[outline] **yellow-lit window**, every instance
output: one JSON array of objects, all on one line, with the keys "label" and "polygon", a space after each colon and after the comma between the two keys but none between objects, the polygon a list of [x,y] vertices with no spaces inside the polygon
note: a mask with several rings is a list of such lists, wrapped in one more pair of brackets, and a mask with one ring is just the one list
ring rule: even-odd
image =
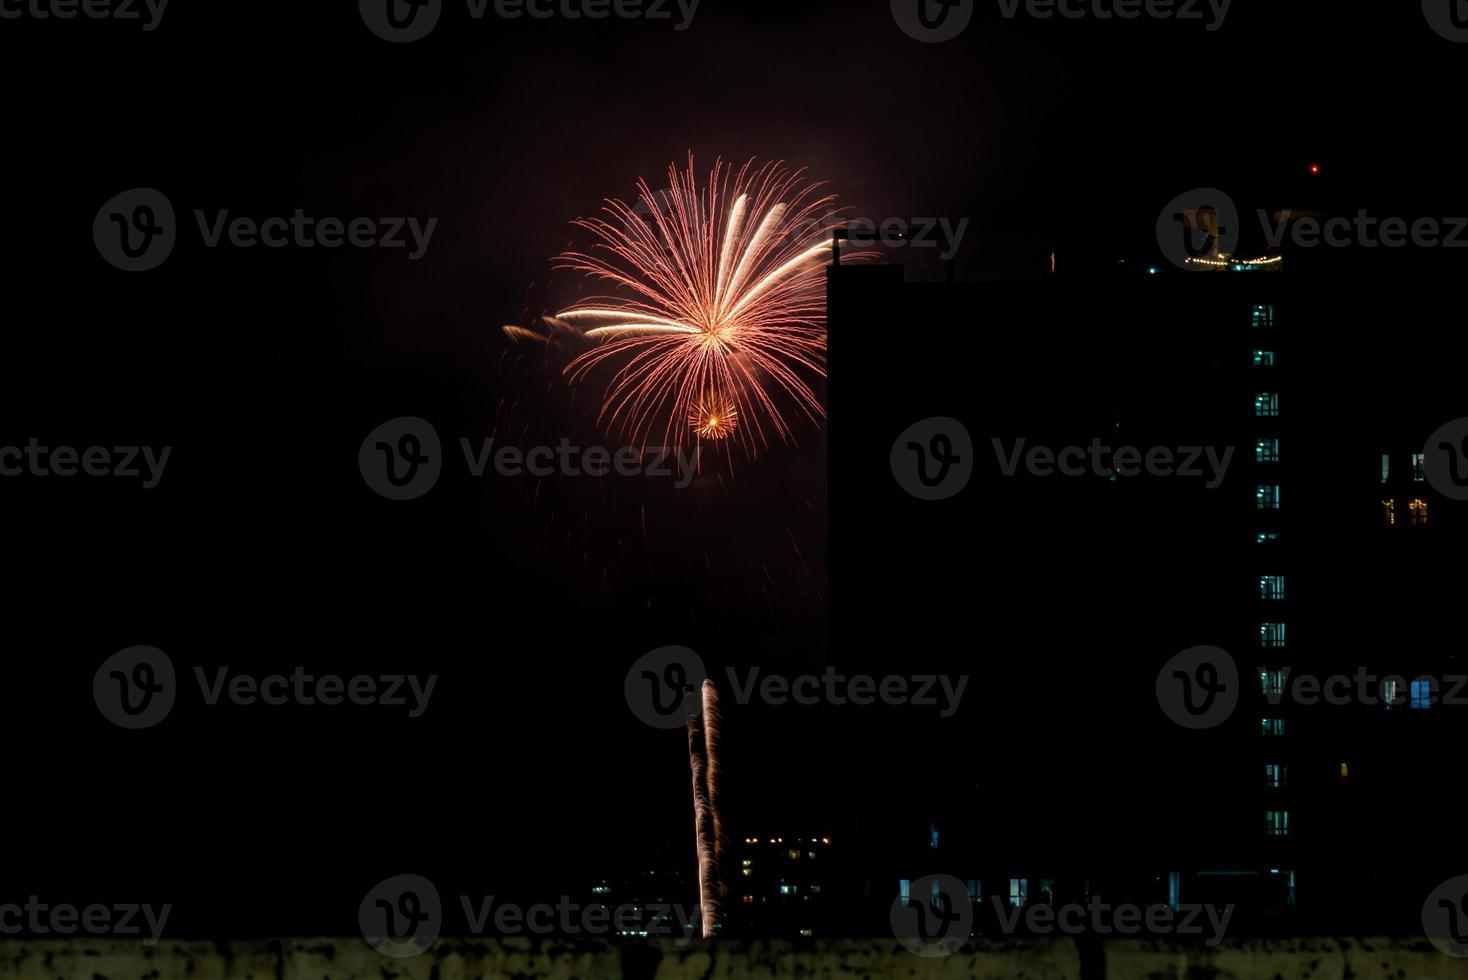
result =
[{"label": "yellow-lit window", "polygon": [[1428,505],[1426,501],[1420,498],[1414,498],[1409,501],[1409,526],[1425,526],[1428,521]]},{"label": "yellow-lit window", "polygon": [[1395,499],[1386,499],[1381,502],[1384,522],[1387,527],[1394,527],[1396,523],[1395,503]]},{"label": "yellow-lit window", "polygon": [[1348,762],[1342,761],[1339,765],[1339,774],[1341,779],[1347,778],[1349,774]]}]

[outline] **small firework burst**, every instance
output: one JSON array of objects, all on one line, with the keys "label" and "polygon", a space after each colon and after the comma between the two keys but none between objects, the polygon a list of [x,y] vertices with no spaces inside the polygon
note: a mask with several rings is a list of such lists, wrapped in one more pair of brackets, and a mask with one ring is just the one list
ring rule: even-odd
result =
[{"label": "small firework burst", "polygon": [[690,415],[690,425],[697,436],[702,439],[721,440],[728,437],[738,429],[738,410],[730,400],[718,400],[699,404]]}]

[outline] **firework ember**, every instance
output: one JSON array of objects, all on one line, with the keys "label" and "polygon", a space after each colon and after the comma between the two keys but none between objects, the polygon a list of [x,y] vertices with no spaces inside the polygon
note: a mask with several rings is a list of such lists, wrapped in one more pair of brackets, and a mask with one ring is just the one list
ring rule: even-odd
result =
[{"label": "firework ember", "polygon": [[606,377],[600,420],[644,446],[655,440],[672,446],[687,442],[689,435],[720,440],[737,432],[751,455],[761,446],[794,438],[789,414],[818,424],[825,412],[811,384],[825,375],[825,266],[832,230],[843,225],[830,195],[777,162],[731,168],[717,162],[703,187],[698,184],[691,155],[686,170],[670,167],[668,189],[657,192],[640,180],[637,204],[608,200],[600,217],[575,222],[599,239],[589,252],[564,252],[555,263],[611,285],[618,294],[594,297],[545,319],[553,337],[575,336],[588,345],[565,369],[574,382]]}]

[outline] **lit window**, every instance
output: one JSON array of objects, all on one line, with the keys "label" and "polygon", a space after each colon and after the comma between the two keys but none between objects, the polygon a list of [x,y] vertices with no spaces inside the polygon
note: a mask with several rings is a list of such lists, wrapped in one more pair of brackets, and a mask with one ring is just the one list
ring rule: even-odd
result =
[{"label": "lit window", "polygon": [[1253,358],[1253,363],[1255,367],[1275,367],[1275,352],[1271,350],[1255,350],[1252,352]]},{"label": "lit window", "polygon": [[789,859],[794,860],[798,860],[800,856],[800,850],[792,849],[787,852]]},{"label": "lit window", "polygon": [[1285,810],[1271,810],[1266,812],[1266,828],[1268,836],[1287,836],[1289,832],[1289,812]]},{"label": "lit window", "polygon": [[1385,680],[1382,684],[1382,698],[1385,710],[1391,711],[1398,699],[1398,682],[1395,680]]},{"label": "lit window", "polygon": [[1348,778],[1349,774],[1349,767],[1347,761],[1342,761],[1339,765],[1339,776],[1343,779]]},{"label": "lit window", "polygon": [[1281,718],[1261,718],[1261,734],[1268,736],[1282,736],[1284,733],[1284,720]]},{"label": "lit window", "polygon": [[779,887],[780,894],[785,895],[796,894],[798,890],[798,886],[789,884],[781,884]]},{"label": "lit window", "polygon": [[1266,696],[1277,696],[1282,695],[1284,688],[1284,673],[1280,670],[1265,670],[1260,672],[1262,691]]},{"label": "lit window", "polygon": [[1390,479],[1390,454],[1382,453],[1380,459],[1381,466],[1380,469],[1380,482],[1384,485],[1389,483]]},{"label": "lit window", "polygon": [[821,886],[818,884],[812,884],[808,886],[808,891],[814,894],[819,894],[821,891]]},{"label": "lit window", "polygon": [[1410,709],[1425,710],[1429,708],[1433,699],[1433,682],[1429,680],[1415,680],[1410,683]]},{"label": "lit window", "polygon": [[1381,502],[1384,522],[1387,527],[1394,527],[1396,523],[1395,498],[1390,499],[1386,499]]},{"label": "lit window", "polygon": [[1253,328],[1268,328],[1274,326],[1274,309],[1272,305],[1253,305],[1251,315],[1251,323]]},{"label": "lit window", "polygon": [[813,929],[808,927],[802,927],[799,931],[800,936],[804,938],[809,938],[813,937]]},{"label": "lit window", "polygon": [[978,904],[981,900],[982,896],[981,884],[978,880],[970,879],[966,883],[966,888],[967,894],[972,903]]},{"label": "lit window", "polygon": [[1424,482],[1426,478],[1425,475],[1425,453],[1418,452],[1412,454],[1411,458],[1412,468],[1412,478],[1413,482]]},{"label": "lit window", "polygon": [[1279,413],[1279,393],[1265,392],[1256,394],[1254,408],[1256,417],[1277,417]]},{"label": "lit window", "polygon": [[1409,501],[1409,526],[1417,527],[1424,526],[1428,523],[1428,505],[1426,501],[1420,498],[1414,498]]},{"label": "lit window", "polygon": [[1279,541],[1279,533],[1274,531],[1259,531],[1256,536],[1256,543],[1261,544],[1273,543]]},{"label": "lit window", "polygon": [[1027,879],[1023,878],[1010,878],[1010,901],[1012,907],[1023,907],[1027,901]]},{"label": "lit window", "polygon": [[751,894],[746,894],[741,897],[744,904],[753,904],[754,900],[754,896]]},{"label": "lit window", "polygon": [[1260,646],[1270,648],[1276,648],[1285,646],[1286,624],[1276,622],[1260,623]]},{"label": "lit window", "polygon": [[1259,583],[1260,587],[1260,598],[1264,600],[1283,600],[1286,594],[1285,579],[1283,575],[1265,575],[1260,577]]},{"label": "lit window", "polygon": [[1279,440],[1275,437],[1256,440],[1256,463],[1275,463],[1279,461]]},{"label": "lit window", "polygon": [[1256,485],[1256,505],[1258,510],[1265,511],[1276,511],[1280,509],[1280,485]]},{"label": "lit window", "polygon": [[1265,774],[1266,786],[1269,788],[1282,788],[1286,782],[1286,768],[1284,764],[1278,763],[1266,763],[1265,768]]}]

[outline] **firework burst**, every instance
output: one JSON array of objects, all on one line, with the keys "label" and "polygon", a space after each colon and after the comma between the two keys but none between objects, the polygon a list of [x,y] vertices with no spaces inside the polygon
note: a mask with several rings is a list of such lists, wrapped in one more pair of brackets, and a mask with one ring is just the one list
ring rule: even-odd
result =
[{"label": "firework burst", "polygon": [[607,200],[601,216],[575,222],[598,239],[590,251],[561,253],[554,264],[611,285],[617,294],[593,297],[545,319],[553,334],[576,335],[589,345],[565,369],[574,382],[606,379],[599,420],[644,446],[655,440],[678,446],[690,438],[724,439],[736,433],[751,454],[774,440],[790,441],[794,434],[788,415],[819,424],[825,411],[811,385],[825,376],[825,318],[824,267],[832,231],[843,223],[833,197],[778,162],[732,168],[718,161],[701,187],[690,155],[686,170],[670,167],[668,188],[657,192],[640,180],[636,204]]}]

